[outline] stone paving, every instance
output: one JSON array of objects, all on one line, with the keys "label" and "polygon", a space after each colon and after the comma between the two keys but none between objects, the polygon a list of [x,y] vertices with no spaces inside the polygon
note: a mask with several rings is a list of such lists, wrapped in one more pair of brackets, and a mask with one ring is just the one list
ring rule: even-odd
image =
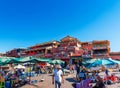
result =
[{"label": "stone paving", "polygon": [[[42,77],[40,76],[38,76],[31,79],[36,79],[40,81],[41,82],[39,82],[35,85],[30,85],[28,84],[20,88],[54,88],[54,85],[52,83],[52,76],[51,76],[48,74],[41,74],[45,76],[43,76],[44,80],[42,83],[40,80]],[[74,84],[75,80],[73,80],[73,75],[67,75],[69,76],[64,76],[65,79],[64,84],[63,82],[61,88],[73,88],[72,85],[73,82]]]},{"label": "stone paving", "polygon": [[[51,76],[48,74],[42,74],[43,76],[38,76],[31,79],[36,79],[40,81],[41,78],[43,77],[44,79],[44,81],[43,82],[39,82],[35,85],[30,85],[28,84],[20,88],[55,88],[53,84],[52,83],[52,76]],[[64,77],[65,79],[64,85],[63,83],[61,87],[62,88],[73,88],[72,86],[72,82],[73,83],[76,81],[72,78],[76,76],[72,74],[68,74],[70,75]],[[120,83],[115,83],[117,84],[108,85],[107,88],[120,88]],[[105,73],[100,73],[100,75],[103,75]]]}]

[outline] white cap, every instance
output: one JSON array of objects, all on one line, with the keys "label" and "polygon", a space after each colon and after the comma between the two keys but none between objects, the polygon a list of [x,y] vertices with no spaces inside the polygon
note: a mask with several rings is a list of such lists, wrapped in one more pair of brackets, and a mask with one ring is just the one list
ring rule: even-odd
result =
[{"label": "white cap", "polygon": [[59,65],[57,65],[56,68],[61,68],[61,66]]}]

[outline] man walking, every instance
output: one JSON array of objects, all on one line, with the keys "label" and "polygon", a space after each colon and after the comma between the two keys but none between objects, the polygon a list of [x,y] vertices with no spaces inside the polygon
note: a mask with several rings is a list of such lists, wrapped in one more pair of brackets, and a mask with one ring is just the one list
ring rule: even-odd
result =
[{"label": "man walking", "polygon": [[62,81],[64,84],[63,73],[61,69],[61,66],[59,65],[57,65],[55,70],[54,71],[52,78],[52,81],[53,85],[55,80],[55,88],[60,88]]}]

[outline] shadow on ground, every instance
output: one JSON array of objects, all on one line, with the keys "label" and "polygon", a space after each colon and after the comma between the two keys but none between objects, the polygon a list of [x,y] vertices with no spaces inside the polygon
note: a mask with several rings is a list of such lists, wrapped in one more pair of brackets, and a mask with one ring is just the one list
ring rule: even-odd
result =
[{"label": "shadow on ground", "polygon": [[65,79],[69,82],[75,82],[77,81],[73,79],[75,78],[67,78]]}]

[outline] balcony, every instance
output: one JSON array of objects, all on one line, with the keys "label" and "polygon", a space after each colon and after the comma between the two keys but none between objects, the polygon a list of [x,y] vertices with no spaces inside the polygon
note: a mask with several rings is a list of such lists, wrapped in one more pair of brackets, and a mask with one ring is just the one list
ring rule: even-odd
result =
[{"label": "balcony", "polygon": [[82,54],[75,53],[70,56],[82,56]]},{"label": "balcony", "polygon": [[59,48],[54,48],[53,47],[52,52],[55,53],[59,52]]},{"label": "balcony", "polygon": [[64,47],[68,46],[68,43],[63,43],[59,46]]},{"label": "balcony", "polygon": [[59,47],[59,50],[62,51],[66,51],[66,47]]},{"label": "balcony", "polygon": [[50,54],[45,54],[45,57],[52,57],[54,55]]},{"label": "balcony", "polygon": [[75,50],[75,46],[71,46],[66,49],[69,51],[74,51]]},{"label": "balcony", "polygon": [[71,58],[69,57],[63,57],[61,58],[64,62],[64,60],[69,60]]},{"label": "balcony", "polygon": [[53,53],[53,58],[60,58],[60,53]]},{"label": "balcony", "polygon": [[63,56],[62,59],[69,58],[71,57],[68,56]]},{"label": "balcony", "polygon": [[56,59],[61,59],[61,57],[57,55],[52,57]]},{"label": "balcony", "polygon": [[103,53],[99,54],[93,54],[93,57],[109,57],[109,54],[107,53]]},{"label": "balcony", "polygon": [[53,55],[59,55],[59,53],[53,53]]},{"label": "balcony", "polygon": [[88,50],[92,50],[92,46],[82,46],[82,48]]},{"label": "balcony", "polygon": [[104,49],[108,49],[108,46],[94,46],[93,49],[94,50]]},{"label": "balcony", "polygon": [[77,46],[77,43],[71,43],[68,45],[73,46]]},{"label": "balcony", "polygon": [[22,55],[20,56],[22,57],[30,56],[39,57],[44,57],[46,55],[44,53],[40,53],[40,54],[28,55],[30,54]]},{"label": "balcony", "polygon": [[91,55],[89,54],[85,54],[87,55],[82,55],[83,58],[91,58]]}]

